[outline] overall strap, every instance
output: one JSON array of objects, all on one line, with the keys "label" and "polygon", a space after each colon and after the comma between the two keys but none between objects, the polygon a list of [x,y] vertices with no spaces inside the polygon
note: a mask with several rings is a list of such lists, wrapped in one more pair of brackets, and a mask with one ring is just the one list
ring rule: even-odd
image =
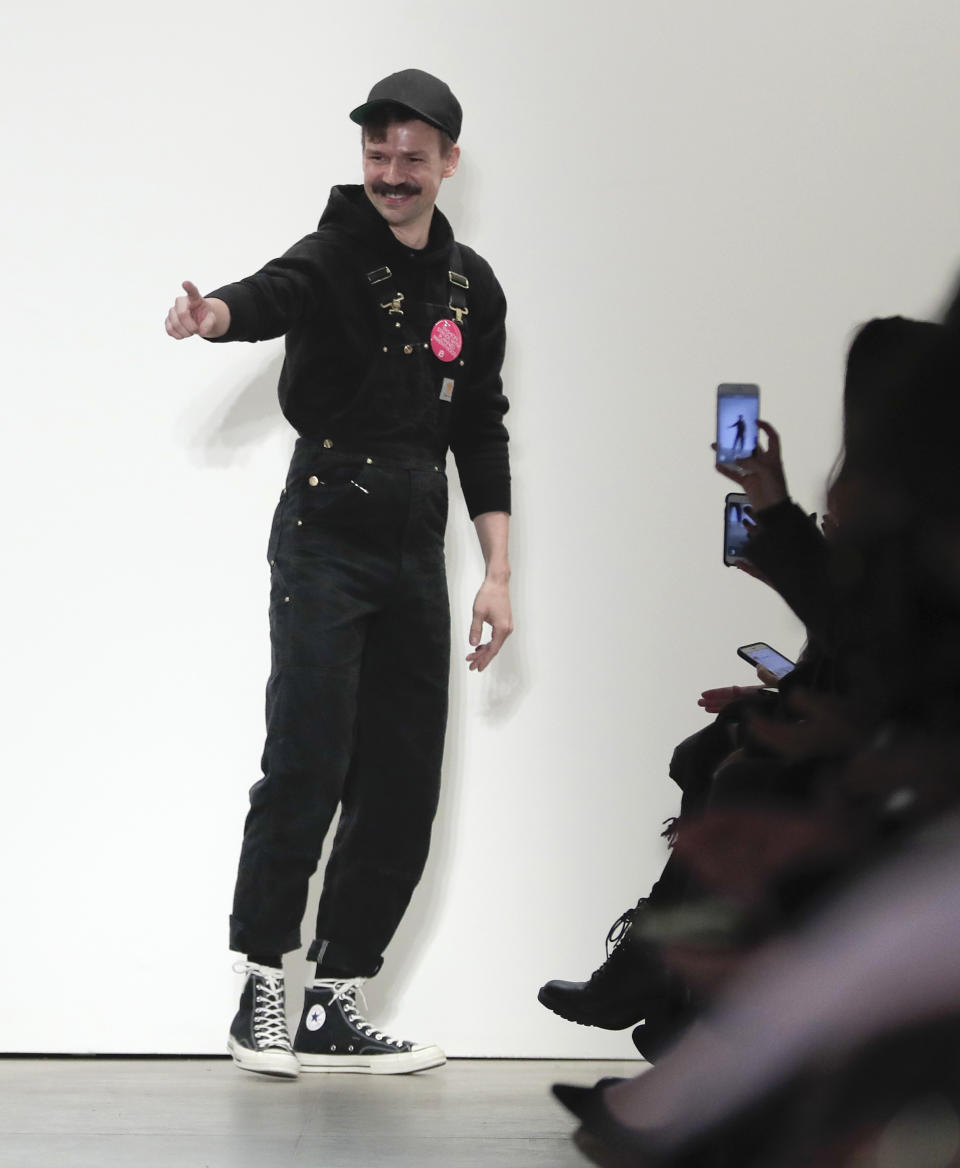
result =
[{"label": "overall strap", "polygon": [[377,319],[379,320],[384,352],[392,351],[399,346],[405,350],[412,343],[413,333],[409,327],[410,323],[404,313],[404,294],[398,288],[396,279],[388,266],[384,265],[365,272],[364,278]]},{"label": "overall strap", "polygon": [[469,279],[462,274],[463,264],[461,252],[458,245],[455,241],[451,244],[449,256],[450,269],[448,273],[449,289],[449,307],[456,319],[457,324],[463,327],[465,318],[469,313],[466,293],[469,288]]},{"label": "overall strap", "polygon": [[402,316],[404,295],[397,289],[395,279],[391,270],[387,265],[366,272],[365,279],[369,290],[377,306],[392,316],[397,315]]}]

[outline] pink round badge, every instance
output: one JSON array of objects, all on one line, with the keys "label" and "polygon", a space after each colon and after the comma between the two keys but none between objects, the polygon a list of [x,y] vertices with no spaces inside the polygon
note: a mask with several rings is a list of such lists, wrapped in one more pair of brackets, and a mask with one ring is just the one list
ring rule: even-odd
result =
[{"label": "pink round badge", "polygon": [[456,359],[462,350],[463,342],[462,333],[456,322],[448,319],[441,319],[436,322],[431,332],[430,341],[433,352],[441,361],[450,362]]}]

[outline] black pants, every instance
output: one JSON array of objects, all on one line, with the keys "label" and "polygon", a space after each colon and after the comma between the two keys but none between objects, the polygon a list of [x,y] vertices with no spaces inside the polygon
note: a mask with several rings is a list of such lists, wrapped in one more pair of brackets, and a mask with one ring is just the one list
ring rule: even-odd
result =
[{"label": "black pants", "polygon": [[268,553],[272,571],[270,613],[272,664],[266,703],[267,733],[260,780],[251,789],[231,922],[231,948],[240,952],[281,953],[298,948],[308,886],[338,804],[342,815],[325,875],[311,957],[328,947],[357,974],[375,972],[423,871],[438,797],[446,717],[450,638],[443,544],[447,507],[444,465],[397,450],[390,456],[349,455],[300,438],[274,519]]}]

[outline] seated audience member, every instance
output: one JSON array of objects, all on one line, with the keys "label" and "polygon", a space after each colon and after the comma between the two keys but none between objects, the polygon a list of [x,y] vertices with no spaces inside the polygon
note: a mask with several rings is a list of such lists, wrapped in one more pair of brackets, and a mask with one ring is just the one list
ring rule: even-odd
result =
[{"label": "seated audience member", "polygon": [[[664,965],[659,942],[666,919],[691,896],[692,875],[690,866],[679,853],[671,853],[663,872],[651,890],[615,921],[606,934],[607,957],[586,981],[550,980],[539,989],[538,1000],[558,1015],[576,1023],[616,1030],[644,1023],[634,1031],[634,1042],[645,1057],[653,1058],[663,1045],[693,1014],[697,1006],[685,981]],[[694,821],[711,799],[716,800],[715,777],[720,767],[734,755],[735,764],[726,768],[723,789],[728,799],[741,782],[768,784],[769,770],[778,764],[763,750],[758,759],[745,731],[746,719],[762,711],[779,718],[789,718],[788,696],[796,686],[830,693],[835,683],[831,657],[810,639],[794,671],[784,679],[778,693],[766,688],[777,679],[761,676],[764,686],[705,690],[698,704],[716,716],[714,722],[685,739],[675,749],[667,772],[682,790],[680,814],[665,833],[672,842],[680,825]],[[757,464],[742,480],[755,506],[780,505],[786,498],[785,481],[779,459],[779,441],[773,429],[763,423],[772,445],[750,461]],[[813,521],[804,515],[805,537],[824,542]]]},{"label": "seated audience member", "polygon": [[[758,522],[750,557],[803,620],[814,643],[833,661],[834,689],[804,694],[793,687],[791,718],[753,723],[747,736],[757,752],[775,752],[780,761],[756,782],[734,782],[734,798],[716,798],[727,766],[716,771],[710,795],[697,820],[680,828],[675,853],[693,872],[701,905],[724,906],[710,929],[662,938],[663,964],[696,986],[708,1009],[646,1077],[584,1094],[560,1087],[557,1094],[585,1123],[584,1150],[599,1163],[757,1168],[851,1167],[901,1108],[925,1107],[932,1093],[952,1115],[960,1100],[954,1053],[960,1022],[960,951],[954,939],[960,914],[960,852],[953,840],[960,817],[960,498],[953,473],[955,436],[960,430],[960,338],[942,326],[893,318],[864,325],[849,351],[845,396],[845,456],[829,495],[838,530],[829,546],[787,495],[776,433],[767,426],[768,446],[741,464]],[[937,1055],[918,1069],[915,1052],[926,1047]],[[914,1158],[886,1162],[913,1166],[928,1162],[916,1148]]]},{"label": "seated audience member", "polygon": [[[708,1017],[691,1027],[651,1072],[638,1078],[591,1088],[556,1087],[556,1095],[583,1123],[578,1141],[587,1158],[611,1168],[667,1168],[853,1168],[880,1164],[895,1168],[954,1164],[958,1129],[957,1045],[960,1038],[960,900],[960,820],[953,814],[935,829],[923,833],[890,862],[857,882],[805,927],[765,947],[721,997]],[[894,1133],[898,1116],[910,1116],[907,1130]],[[890,1157],[891,1133],[899,1146],[899,1159]]]},{"label": "seated audience member", "polygon": [[[835,588],[827,573],[827,544],[813,520],[788,498],[777,433],[764,422],[769,445],[726,474],[738,481],[762,520],[750,546],[752,569],[780,592],[808,628],[808,643],[797,669],[783,683],[781,695],[747,694],[721,708],[716,722],[679,744],[669,770],[683,792],[679,824],[691,825],[708,804],[740,803],[765,796],[765,802],[806,801],[812,768],[796,760],[783,764],[743,728],[744,719],[761,709],[782,721],[797,720],[790,695],[800,689],[823,693],[843,692],[844,680],[835,656],[844,633],[830,627]],[[607,937],[608,957],[586,982],[549,981],[540,989],[539,1001],[561,1016],[578,1023],[616,1029],[645,1022],[633,1035],[639,1050],[651,1058],[697,1008],[690,986],[663,965],[659,940],[676,925],[668,919],[696,887],[696,836],[688,831],[684,847],[670,857],[662,875],[649,894],[615,921]],[[901,432],[903,409],[913,403],[900,372],[923,353],[939,334],[939,326],[896,318],[867,325],[851,347],[844,390],[844,457],[830,490],[831,506],[844,508],[856,467],[863,473],[883,427],[896,438]],[[777,835],[781,824],[768,818],[767,833]],[[880,477],[891,458],[881,455]]]}]

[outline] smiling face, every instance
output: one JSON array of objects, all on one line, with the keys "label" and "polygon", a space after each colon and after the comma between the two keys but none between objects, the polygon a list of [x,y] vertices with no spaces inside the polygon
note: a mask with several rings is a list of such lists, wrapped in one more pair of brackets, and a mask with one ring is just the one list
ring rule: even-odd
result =
[{"label": "smiling face", "polygon": [[364,189],[374,206],[390,226],[397,238],[411,247],[420,248],[426,245],[434,205],[442,180],[455,174],[459,158],[459,146],[451,143],[434,127],[418,119],[389,124],[378,136],[383,139],[375,142],[364,133],[363,148],[363,169]]}]

